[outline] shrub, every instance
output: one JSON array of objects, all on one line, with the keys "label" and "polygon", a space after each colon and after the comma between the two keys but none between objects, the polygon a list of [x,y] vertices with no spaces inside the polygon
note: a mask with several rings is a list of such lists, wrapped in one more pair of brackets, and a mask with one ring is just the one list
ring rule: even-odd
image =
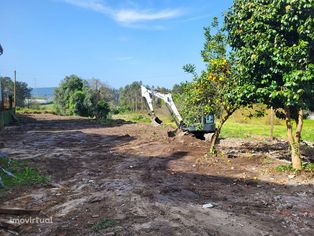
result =
[{"label": "shrub", "polygon": [[108,115],[110,111],[110,109],[109,105],[106,101],[102,100],[100,101],[98,101],[96,107],[95,111],[94,111],[96,119],[107,119]]}]

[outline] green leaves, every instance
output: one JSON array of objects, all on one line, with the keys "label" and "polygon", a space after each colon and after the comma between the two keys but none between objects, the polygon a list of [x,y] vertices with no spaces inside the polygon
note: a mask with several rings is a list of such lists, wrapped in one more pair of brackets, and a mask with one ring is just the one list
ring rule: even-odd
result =
[{"label": "green leaves", "polygon": [[189,73],[193,75],[195,77],[197,77],[196,68],[194,64],[187,64],[183,66],[183,70],[187,73]]},{"label": "green leaves", "polygon": [[[89,117],[106,118],[109,112],[109,106],[104,100],[101,93],[104,88],[98,80],[95,88],[93,88],[84,80],[75,75],[71,75],[66,77],[55,91],[55,98],[54,102],[56,107],[57,112],[64,115],[77,115]],[[103,108],[105,110],[100,110]]]},{"label": "green leaves", "polygon": [[205,114],[214,113],[217,118],[221,118],[231,114],[242,105],[247,104],[252,98],[251,93],[248,93],[247,99],[243,100],[238,96],[241,95],[238,81],[237,72],[238,69],[235,65],[235,59],[227,53],[227,36],[223,30],[219,25],[217,18],[214,18],[213,22],[210,27],[205,27],[204,30],[205,41],[203,49],[201,53],[204,62],[206,62],[206,67],[199,76],[196,72],[195,64],[188,64],[183,67],[184,71],[193,75],[193,81],[185,83],[182,87],[184,92],[180,100],[182,104],[181,106],[183,109],[181,111],[185,121],[188,126],[198,121],[199,117]]},{"label": "green leaves", "polygon": [[102,100],[100,100],[99,102],[98,100],[95,111],[95,115],[97,119],[106,119],[110,111],[110,109],[109,105],[106,101]]},{"label": "green leaves", "polygon": [[[313,18],[314,6],[312,0],[272,0],[274,1],[260,0],[248,1],[242,0],[235,0],[233,6],[226,15],[226,21],[225,28],[229,32],[228,39],[233,49],[233,57],[237,58],[239,78],[242,85],[249,84],[256,87],[256,101],[260,100],[270,106],[285,108],[285,106],[296,106],[304,108],[309,107],[314,101],[313,89],[303,89],[306,88],[313,88],[314,84],[313,62],[314,46],[314,22]],[[243,90],[243,95],[247,95],[247,90]]]},{"label": "green leaves", "polygon": [[[28,84],[24,82],[17,81],[16,84],[16,106],[20,107],[24,107],[25,105],[25,101],[26,99],[31,97],[31,93],[32,89],[28,87]],[[0,77],[0,83],[1,83],[4,90],[3,93],[4,98],[8,99],[9,95],[13,97],[13,91],[14,83],[10,77]]]}]

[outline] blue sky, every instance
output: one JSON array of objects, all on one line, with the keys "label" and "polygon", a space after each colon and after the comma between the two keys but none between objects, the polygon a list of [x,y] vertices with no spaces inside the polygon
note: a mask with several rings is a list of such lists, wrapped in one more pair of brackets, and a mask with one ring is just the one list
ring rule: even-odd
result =
[{"label": "blue sky", "polygon": [[0,58],[0,76],[12,76],[14,70],[17,70],[18,80],[25,81],[32,87],[55,87],[66,75],[75,74],[85,79],[94,78],[99,79],[113,87],[118,88],[136,80],[141,80],[145,84],[171,88],[174,84],[191,79],[182,71],[182,66],[187,63],[195,63],[201,70],[203,66],[201,61],[200,52],[204,44],[203,27],[209,25],[213,16],[221,17],[223,12],[231,6],[233,0],[104,0],[1,0],[0,17],[1,26],[0,35],[0,42],[4,49],[4,54]]}]

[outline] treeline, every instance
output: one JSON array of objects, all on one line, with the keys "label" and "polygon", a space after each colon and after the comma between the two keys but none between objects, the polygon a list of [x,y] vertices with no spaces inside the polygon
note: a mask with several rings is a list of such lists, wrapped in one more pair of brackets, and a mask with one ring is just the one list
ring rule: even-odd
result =
[{"label": "treeline", "polygon": [[[119,106],[117,112],[121,112],[130,111],[135,112],[140,111],[147,110],[146,104],[141,95],[141,85],[143,85],[144,84],[140,81],[136,81],[119,89]],[[146,88],[151,89],[158,91],[162,93],[168,93],[172,91],[166,88],[157,86],[157,87],[152,86],[144,85]],[[162,101],[158,99],[152,97],[154,105],[156,108],[160,108],[162,104]]]},{"label": "treeline", "polygon": [[[14,89],[14,84],[13,80],[9,77],[0,77],[0,87],[1,93],[0,93],[2,97],[0,99],[4,104],[6,106],[10,106],[7,104],[13,103]],[[25,100],[30,99],[31,95],[32,88],[28,87],[28,84],[24,82],[16,81],[16,106],[19,107],[23,107],[27,105]]]},{"label": "treeline", "polygon": [[75,75],[66,76],[59,86],[55,91],[54,105],[57,113],[63,115],[77,115],[89,117],[95,117],[99,119],[107,118],[110,111],[110,102],[114,102],[114,91],[110,89],[98,80],[93,79],[89,81],[82,79]]},{"label": "treeline", "polygon": [[[76,115],[90,117],[95,117],[101,119],[107,118],[110,113],[114,114],[128,112],[146,111],[147,109],[145,102],[141,95],[141,85],[144,84],[140,81],[136,81],[119,89],[115,89],[97,79],[84,80],[76,75],[72,75],[70,76],[66,76],[55,91],[55,97],[54,99],[55,109],[58,114],[65,115]],[[153,87],[145,86],[148,88],[156,90],[165,93],[171,92],[171,90],[161,87]],[[160,100],[153,98],[154,105],[157,109],[162,106],[162,102]]]}]

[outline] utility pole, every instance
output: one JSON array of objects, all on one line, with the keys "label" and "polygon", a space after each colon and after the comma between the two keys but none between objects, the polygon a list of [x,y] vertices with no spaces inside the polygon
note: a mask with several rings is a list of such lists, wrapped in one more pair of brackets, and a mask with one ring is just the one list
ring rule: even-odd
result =
[{"label": "utility pole", "polygon": [[4,109],[4,97],[3,90],[2,81],[0,81],[0,111],[3,111]]},{"label": "utility pole", "polygon": [[14,84],[13,99],[13,108],[16,108],[16,70],[14,70]]},{"label": "utility pole", "polygon": [[[2,81],[0,81],[0,111],[4,109],[4,99],[3,92]],[[0,43],[0,55],[4,54],[3,53],[3,49]]]},{"label": "utility pole", "polygon": [[[35,91],[37,87],[37,81],[35,77],[34,79],[34,87]],[[37,96],[37,92],[36,95],[34,92],[34,96]]]}]

